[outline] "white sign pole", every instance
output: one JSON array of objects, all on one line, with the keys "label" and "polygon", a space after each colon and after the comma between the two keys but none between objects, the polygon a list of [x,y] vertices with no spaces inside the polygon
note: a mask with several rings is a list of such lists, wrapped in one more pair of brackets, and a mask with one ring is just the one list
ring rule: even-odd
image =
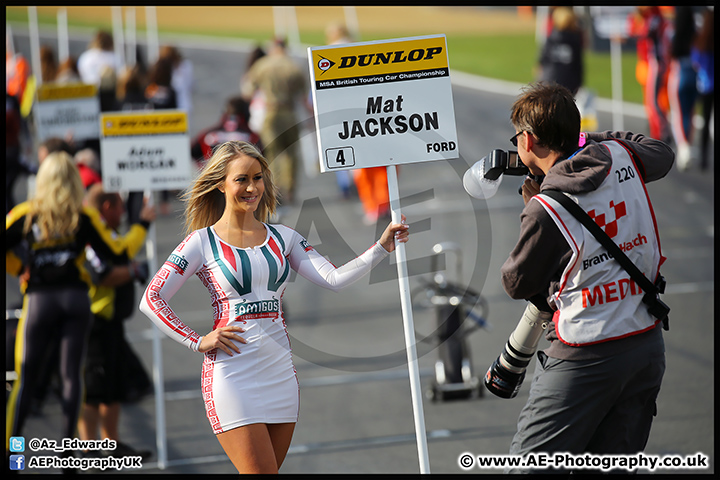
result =
[{"label": "white sign pole", "polygon": [[69,42],[67,12],[67,8],[60,8],[57,13],[58,44],[58,57],[59,63],[63,63],[69,56]]},{"label": "white sign pole", "polygon": [[[430,473],[428,452],[419,369],[415,341],[415,331],[412,311],[410,289],[407,270],[407,263],[404,243],[397,243],[395,249],[403,319],[403,326],[408,364],[416,437],[420,466],[420,474]],[[397,165],[387,166],[389,198],[392,218],[392,223],[401,223],[401,213],[397,172]]]},{"label": "white sign pole", "polygon": [[300,37],[297,17],[296,10],[294,6],[285,7],[285,19],[288,30],[288,44],[294,47],[300,47]]},{"label": "white sign pole", "polygon": [[344,6],[345,23],[350,33],[350,37],[356,41],[360,39],[360,30],[358,18],[356,8],[355,6]]},{"label": "white sign pole", "polygon": [[125,46],[122,21],[122,7],[118,6],[112,6],[112,27],[114,47],[114,51],[117,58],[117,63],[119,67],[119,74],[125,67]]},{"label": "white sign pole", "polygon": [[131,7],[126,11],[125,20],[125,25],[126,31],[125,35],[127,39],[126,42],[126,63],[128,68],[131,69],[136,65],[136,50],[137,46],[136,33],[136,23],[135,8]]},{"label": "white sign pole", "polygon": [[40,56],[40,49],[38,25],[37,12],[37,8],[34,6],[28,6],[28,19],[30,35],[31,57],[32,72],[35,78],[36,84],[38,86],[42,84],[42,76]]},{"label": "white sign pole", "polygon": [[6,52],[12,55],[15,55],[14,42],[13,38],[12,31],[10,24],[6,22]]},{"label": "white sign pole", "polygon": [[153,65],[157,60],[159,56],[159,42],[156,11],[156,6],[145,6],[146,24],[147,46],[147,59],[148,65]]},{"label": "white sign pole", "polygon": [[[156,443],[158,459],[158,469],[165,470],[167,463],[167,446],[165,401],[164,388],[164,375],[161,338],[162,333],[154,322],[151,322],[153,326],[153,335],[152,339],[153,351],[153,377],[155,398],[156,420]],[[149,270],[152,273],[157,271],[157,254],[156,229],[154,221],[150,226],[146,239],[146,248]],[[153,191],[146,190],[144,195],[151,207],[154,203]]]},{"label": "white sign pole", "polygon": [[622,65],[621,40],[619,35],[613,35],[610,40],[611,50],[612,93],[613,99],[613,130],[618,131],[624,130],[623,109]]}]

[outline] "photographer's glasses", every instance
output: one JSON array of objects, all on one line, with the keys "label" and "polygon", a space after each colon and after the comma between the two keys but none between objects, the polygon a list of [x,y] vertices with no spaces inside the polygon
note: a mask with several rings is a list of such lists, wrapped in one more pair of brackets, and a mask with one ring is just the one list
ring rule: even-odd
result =
[{"label": "photographer's glasses", "polygon": [[517,147],[518,142],[518,138],[516,138],[524,132],[524,130],[521,130],[513,136],[510,140],[511,144],[515,147]]}]

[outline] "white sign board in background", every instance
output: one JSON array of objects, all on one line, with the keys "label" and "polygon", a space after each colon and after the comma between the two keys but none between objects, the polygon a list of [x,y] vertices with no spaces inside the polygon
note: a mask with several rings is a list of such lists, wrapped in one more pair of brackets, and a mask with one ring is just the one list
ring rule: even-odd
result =
[{"label": "white sign board in background", "polygon": [[321,172],[393,165],[457,158],[459,154],[445,35],[430,36],[308,48],[318,141]]},{"label": "white sign board in background", "polygon": [[97,139],[99,135],[99,124],[98,120],[100,111],[97,89],[94,85],[78,84],[59,85],[45,84],[38,87],[37,98],[34,108],[34,115],[39,142],[55,137],[64,139],[70,137],[75,141],[80,141],[88,139]]},{"label": "white sign board in background", "polygon": [[636,11],[636,7],[632,6],[589,6],[591,16],[596,33],[599,37],[608,39],[619,38],[626,39],[630,36],[628,17]]},{"label": "white sign board in background", "polygon": [[106,191],[140,191],[179,190],[187,188],[192,180],[192,163],[186,113],[181,111],[158,111],[123,113],[107,113],[101,115],[101,153],[103,186]]}]

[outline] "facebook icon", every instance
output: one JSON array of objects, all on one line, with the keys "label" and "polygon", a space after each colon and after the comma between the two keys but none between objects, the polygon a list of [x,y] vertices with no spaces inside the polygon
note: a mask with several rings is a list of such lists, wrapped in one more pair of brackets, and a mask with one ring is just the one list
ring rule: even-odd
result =
[{"label": "facebook icon", "polygon": [[24,455],[10,455],[9,461],[11,465],[9,465],[11,470],[24,470],[25,466],[25,459]]}]

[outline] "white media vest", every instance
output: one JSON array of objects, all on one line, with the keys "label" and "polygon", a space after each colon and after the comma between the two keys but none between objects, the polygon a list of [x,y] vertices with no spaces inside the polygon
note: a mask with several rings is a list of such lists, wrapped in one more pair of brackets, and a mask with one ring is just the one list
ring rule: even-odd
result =
[{"label": "white media vest", "polygon": [[[560,279],[560,287],[555,296],[557,310],[554,316],[555,326],[558,337],[563,343],[573,346],[584,346],[630,336],[652,329],[660,321],[651,316],[642,300],[644,293],[617,261],[613,261],[603,246],[560,204],[546,195],[538,194],[532,198],[539,201],[556,224],[569,244],[573,254]],[[623,145],[614,141],[606,141],[601,144],[609,149],[612,159],[612,167],[607,177],[596,190],[588,193],[568,196],[582,207],[650,281],[654,282],[663,261],[654,213],[643,181],[634,162]]]}]

